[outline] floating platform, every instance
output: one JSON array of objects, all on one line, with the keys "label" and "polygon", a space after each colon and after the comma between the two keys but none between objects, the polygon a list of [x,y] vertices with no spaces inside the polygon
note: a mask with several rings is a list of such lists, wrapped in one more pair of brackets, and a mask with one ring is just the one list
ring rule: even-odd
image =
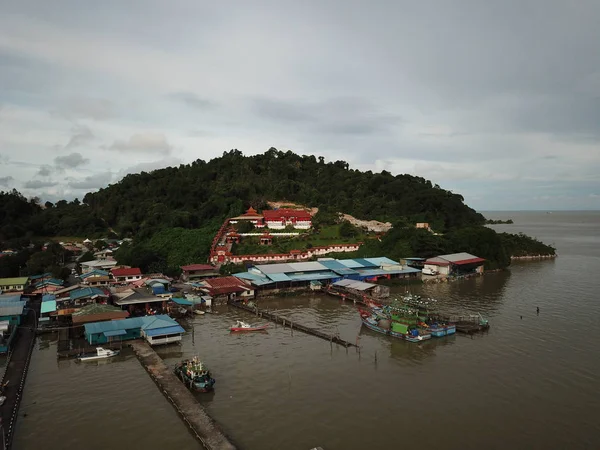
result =
[{"label": "floating platform", "polygon": [[206,412],[194,396],[174,374],[147,342],[143,341],[132,341],[130,344],[140,362],[160,389],[180,415],[184,421],[189,427],[192,433],[207,450],[235,450],[236,448],[223,433],[215,422]]}]

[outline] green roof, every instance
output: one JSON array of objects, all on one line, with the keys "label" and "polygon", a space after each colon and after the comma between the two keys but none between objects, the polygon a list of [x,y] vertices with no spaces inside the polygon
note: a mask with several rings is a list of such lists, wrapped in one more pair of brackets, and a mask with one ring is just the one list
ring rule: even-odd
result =
[{"label": "green roof", "polygon": [[18,277],[14,278],[0,278],[0,286],[9,286],[20,285],[24,285],[28,282],[28,277]]}]

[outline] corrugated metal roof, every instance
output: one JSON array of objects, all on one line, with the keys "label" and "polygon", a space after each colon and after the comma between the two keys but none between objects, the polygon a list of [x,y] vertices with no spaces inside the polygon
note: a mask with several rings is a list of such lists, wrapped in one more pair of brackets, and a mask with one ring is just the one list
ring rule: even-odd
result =
[{"label": "corrugated metal roof", "polygon": [[319,261],[319,263],[328,268],[333,270],[338,269],[345,269],[346,267],[338,261],[336,260],[323,260]]},{"label": "corrugated metal roof", "polygon": [[339,260],[340,263],[346,267],[351,268],[359,268],[363,267],[363,265],[353,259],[342,259],[344,260]]},{"label": "corrugated metal roof", "polygon": [[355,258],[354,260],[358,263],[362,265],[364,267],[368,267],[377,266],[380,264],[375,264],[366,259],[362,258]]},{"label": "corrugated metal roof", "polygon": [[5,286],[24,285],[28,282],[28,277],[16,277],[14,278],[0,278],[0,285]]},{"label": "corrugated metal roof", "polygon": [[332,284],[335,286],[341,286],[346,287],[352,289],[363,291],[370,289],[377,286],[376,284],[368,283],[363,282],[355,280],[345,279]]},{"label": "corrugated metal roof", "polygon": [[42,302],[48,302],[46,301],[56,300],[56,296],[53,294],[46,294],[42,296]]},{"label": "corrugated metal roof", "polygon": [[253,266],[263,273],[267,275],[274,273],[278,273],[295,272],[289,264],[283,263],[279,263],[277,264],[269,264],[259,265]]},{"label": "corrugated metal roof", "polygon": [[104,336],[109,337],[115,336],[126,335],[127,333],[127,331],[126,331],[122,329],[118,330],[115,330],[103,332]]},{"label": "corrugated metal roof", "polygon": [[296,272],[313,271],[320,271],[328,268],[321,263],[316,261],[309,261],[307,262],[291,263],[287,264],[292,268],[292,270]]},{"label": "corrugated metal roof", "polygon": [[438,257],[450,262],[457,262],[465,260],[475,259],[479,258],[476,256],[465,252],[462,252],[458,253],[443,255],[439,255]]},{"label": "corrugated metal roof", "polygon": [[334,279],[340,276],[330,271],[325,273],[318,273],[294,274],[289,275],[291,281],[310,281],[315,280]]},{"label": "corrugated metal roof", "polygon": [[270,273],[272,274],[267,274],[268,278],[275,282],[280,282],[291,281],[290,277],[284,273]]},{"label": "corrugated metal roof", "polygon": [[69,296],[71,300],[75,300],[81,298],[95,296],[100,296],[109,297],[102,289],[90,287],[70,291]]},{"label": "corrugated metal roof", "polygon": [[250,281],[253,285],[260,286],[271,284],[274,282],[268,278],[254,273],[248,272],[243,272],[241,273],[237,273],[232,275],[238,278]]},{"label": "corrugated metal roof", "polygon": [[7,303],[12,302],[21,301],[21,294],[17,294],[15,295],[0,295],[0,303]]},{"label": "corrugated metal roof", "polygon": [[145,335],[152,337],[154,336],[158,336],[170,334],[180,333],[184,333],[185,329],[179,325],[172,325],[174,326],[145,330],[144,331]]},{"label": "corrugated metal roof", "polygon": [[421,270],[409,267],[405,267],[401,269],[383,270],[385,269],[364,269],[359,271],[362,277],[368,277],[384,275],[397,274],[419,273]]},{"label": "corrugated metal roof", "polygon": [[17,302],[12,302],[5,304],[0,304],[0,316],[8,316],[19,315],[23,314],[23,309],[25,305],[25,301],[19,301]]},{"label": "corrugated metal roof", "polygon": [[42,302],[40,311],[42,314],[47,313],[53,312],[57,311],[56,300],[47,300],[49,301]]},{"label": "corrugated metal roof", "polygon": [[349,268],[343,268],[341,269],[334,269],[334,272],[340,275],[346,276],[358,274],[359,272],[353,269]]},{"label": "corrugated metal roof", "polygon": [[173,297],[171,300],[176,303],[176,304],[185,306],[189,306],[193,305],[193,302],[186,300],[187,299]]},{"label": "corrugated metal roof", "polygon": [[399,262],[397,262],[386,257],[376,257],[374,258],[365,258],[365,260],[377,266],[388,265],[399,265]]}]

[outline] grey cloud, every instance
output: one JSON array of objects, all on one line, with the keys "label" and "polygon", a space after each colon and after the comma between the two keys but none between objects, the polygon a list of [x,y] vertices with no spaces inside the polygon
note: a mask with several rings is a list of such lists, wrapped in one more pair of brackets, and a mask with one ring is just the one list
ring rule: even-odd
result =
[{"label": "grey cloud", "polygon": [[49,176],[53,173],[53,169],[51,166],[47,165],[42,165],[39,169],[37,173],[38,176],[40,176],[44,177]]},{"label": "grey cloud", "polygon": [[195,94],[191,92],[177,92],[170,95],[171,98],[177,101],[179,101],[190,107],[203,110],[216,108],[217,104],[212,101],[205,98],[202,98]]},{"label": "grey cloud", "polygon": [[377,106],[364,99],[352,97],[339,97],[318,102],[282,101],[266,98],[259,98],[251,101],[251,109],[261,117],[270,121],[274,121],[296,127],[304,127],[306,132],[348,135],[366,135],[389,132],[402,123],[401,119],[398,114],[386,112]]},{"label": "grey cloud", "polygon": [[99,189],[105,187],[112,181],[113,175],[110,171],[102,172],[103,173],[94,174],[78,180],[73,179],[69,181],[68,186],[74,189],[93,189],[91,190]]},{"label": "grey cloud", "polygon": [[64,149],[69,150],[73,148],[79,147],[86,144],[94,139],[94,135],[88,127],[82,126],[77,126],[73,129],[73,133],[69,141],[65,146]]},{"label": "grey cloud", "polygon": [[0,177],[0,186],[8,187],[12,182],[15,179],[11,176],[6,176],[4,177]]},{"label": "grey cloud", "polygon": [[138,153],[152,153],[167,154],[171,152],[172,148],[168,142],[165,135],[161,133],[147,132],[132,135],[127,141],[121,140],[116,141],[107,149],[115,151]]},{"label": "grey cloud", "polygon": [[60,169],[72,168],[76,168],[80,166],[84,165],[89,162],[89,159],[83,157],[82,153],[75,152],[68,155],[56,157],[54,160],[56,167]]},{"label": "grey cloud", "polygon": [[47,180],[49,181],[39,180],[30,180],[23,184],[24,188],[31,189],[40,189],[44,188],[51,187],[58,185],[58,182]]}]

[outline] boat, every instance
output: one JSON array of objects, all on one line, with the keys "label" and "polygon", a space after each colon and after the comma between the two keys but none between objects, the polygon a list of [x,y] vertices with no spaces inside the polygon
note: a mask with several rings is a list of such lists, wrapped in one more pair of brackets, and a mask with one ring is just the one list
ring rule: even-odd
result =
[{"label": "boat", "polygon": [[204,315],[205,313],[205,311],[200,310],[196,309],[198,310],[194,310],[194,313],[197,315]]},{"label": "boat", "polygon": [[115,350],[105,349],[101,347],[96,347],[96,354],[85,355],[78,357],[79,361],[90,361],[104,359],[108,358],[113,357],[119,354],[119,350]]},{"label": "boat", "polygon": [[238,320],[234,325],[230,327],[230,331],[234,331],[237,332],[242,331],[246,332],[253,331],[262,331],[267,329],[269,325],[267,324],[262,325],[258,326],[253,326],[245,322]]},{"label": "boat", "polygon": [[395,322],[384,324],[385,319],[379,319],[374,316],[364,317],[361,316],[362,323],[369,329],[373,331],[411,342],[419,342],[430,339],[432,335],[427,331],[416,328],[410,328],[410,325],[403,324],[398,322]]},{"label": "boat", "polygon": [[208,369],[200,360],[197,355],[190,360],[184,360],[176,366],[174,372],[188,388],[201,392],[208,392],[212,390],[216,381],[211,375]]}]

